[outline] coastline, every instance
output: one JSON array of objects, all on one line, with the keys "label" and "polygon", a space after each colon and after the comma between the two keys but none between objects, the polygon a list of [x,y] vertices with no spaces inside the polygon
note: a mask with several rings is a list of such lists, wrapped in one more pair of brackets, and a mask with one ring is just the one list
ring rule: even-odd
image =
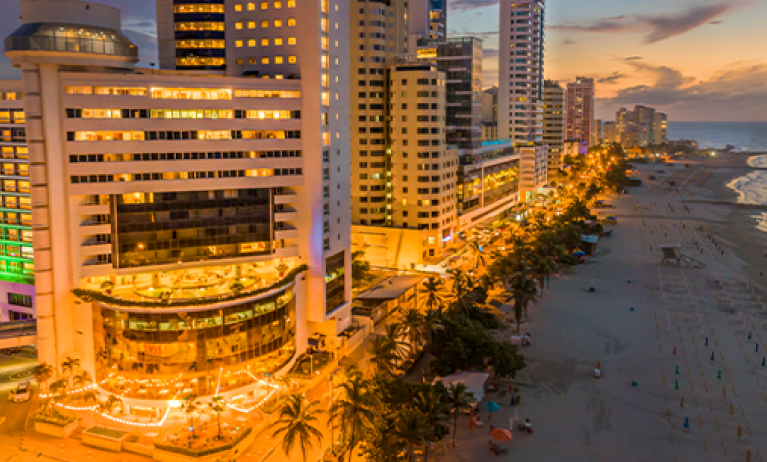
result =
[{"label": "coastline", "polygon": [[[740,261],[742,270],[748,278],[764,287],[767,287],[767,259],[765,255],[767,251],[767,233],[758,228],[754,216],[763,213],[756,210],[747,210],[723,206],[712,212],[718,215],[718,220],[727,224],[712,223],[709,227]],[[701,191],[701,195],[712,201],[723,201],[738,203],[741,196],[737,191],[728,186],[732,181],[742,177],[753,171],[753,166],[749,165],[748,160],[763,153],[727,153],[718,161],[707,165],[713,168],[713,173],[701,187],[707,191]],[[702,165],[707,166],[706,161]]]}]

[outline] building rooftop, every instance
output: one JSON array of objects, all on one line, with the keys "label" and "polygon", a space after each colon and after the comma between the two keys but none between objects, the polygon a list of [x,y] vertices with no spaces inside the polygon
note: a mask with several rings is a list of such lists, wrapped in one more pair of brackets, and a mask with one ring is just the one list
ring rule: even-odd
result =
[{"label": "building rooftop", "polygon": [[370,289],[366,292],[355,297],[360,300],[393,300],[398,298],[410,289],[414,287],[423,280],[426,276],[394,276],[383,281]]},{"label": "building rooftop", "polygon": [[53,51],[77,53],[89,53],[138,58],[138,48],[126,37],[119,31],[103,27],[58,23],[29,23],[21,26],[5,39],[4,43],[6,52],[17,51]]}]

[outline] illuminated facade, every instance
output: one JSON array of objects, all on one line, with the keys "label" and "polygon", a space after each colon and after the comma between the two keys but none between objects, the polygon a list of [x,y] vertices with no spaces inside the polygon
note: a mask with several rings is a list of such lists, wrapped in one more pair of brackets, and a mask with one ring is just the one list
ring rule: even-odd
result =
[{"label": "illuminated facade", "polygon": [[509,138],[516,143],[541,142],[543,134],[543,115],[542,111],[544,60],[544,14],[545,8],[543,0],[522,0],[513,2],[502,1],[500,9],[498,127],[498,138]]},{"label": "illuminated facade", "polygon": [[548,80],[544,84],[544,94],[543,109],[544,113],[543,142],[549,146],[549,171],[555,171],[561,168],[563,164],[563,155],[566,127],[566,104],[565,91],[557,82]]},{"label": "illuminated facade", "polygon": [[[196,74],[185,71],[147,71],[134,68],[139,52],[120,32],[120,11],[90,2],[22,1],[23,24],[6,42],[6,54],[15,66],[22,68],[34,250],[40,360],[56,366],[67,356],[78,357],[102,389],[123,396],[129,406],[154,406],[180,395],[210,396],[218,389],[229,396],[251,392],[265,375],[282,371],[316,334],[322,334],[330,351],[343,345],[342,331],[351,325],[350,305],[348,171],[348,97],[332,91],[347,82],[330,63],[342,59],[343,47],[335,54],[319,50],[301,62],[295,79],[254,79]],[[322,35],[325,22],[305,23],[304,33]],[[323,10],[338,11],[336,4],[318,1],[315,12],[319,18]],[[56,23],[58,38],[43,46],[49,25]]]},{"label": "illuminated facade", "polygon": [[593,79],[582,77],[577,77],[575,82],[571,82],[567,84],[566,100],[566,139],[570,139],[580,141],[587,141],[589,146],[593,146],[596,142],[594,138],[594,109],[595,83]]},{"label": "illuminated facade", "polygon": [[0,198],[2,210],[2,220],[0,227],[0,322],[34,318],[34,256],[28,156],[26,141],[25,118],[23,96],[23,83],[19,80],[0,81],[0,154],[2,158],[2,170],[0,170]]}]

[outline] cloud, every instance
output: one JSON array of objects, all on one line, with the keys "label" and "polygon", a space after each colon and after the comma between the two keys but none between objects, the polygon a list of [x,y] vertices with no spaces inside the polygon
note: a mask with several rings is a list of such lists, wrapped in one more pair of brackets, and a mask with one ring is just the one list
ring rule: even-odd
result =
[{"label": "cloud", "polygon": [[626,75],[618,72],[617,71],[615,72],[609,76],[601,78],[597,80],[597,83],[603,83],[612,84],[626,77]]},{"label": "cloud", "polygon": [[718,25],[723,23],[724,21],[719,20],[715,20],[713,21],[709,21],[708,24],[713,25]]},{"label": "cloud", "polygon": [[614,97],[598,99],[597,104],[601,111],[614,110],[619,107],[643,104],[655,107],[677,120],[766,120],[765,114],[761,108],[767,106],[767,62],[737,62],[726,65],[709,77],[701,80],[683,74],[680,70],[667,66],[650,64],[642,62],[629,61],[624,63],[632,69],[628,74],[650,82],[625,88],[618,91]]},{"label": "cloud", "polygon": [[633,56],[625,58],[625,62],[626,61],[640,60],[644,58],[641,56]]},{"label": "cloud", "polygon": [[570,39],[565,39],[563,42],[564,45],[574,45],[578,43],[574,40]]},{"label": "cloud", "polygon": [[639,14],[619,16],[600,19],[593,23],[584,25],[576,24],[551,25],[550,29],[574,32],[616,33],[631,32],[635,33],[639,32],[646,33],[643,42],[647,44],[653,44],[686,33],[710,22],[732,10],[747,4],[744,0],[718,0],[717,3],[705,5],[694,5],[681,12],[652,15]]},{"label": "cloud", "polygon": [[450,8],[451,12],[455,10],[463,12],[474,9],[481,8],[498,4],[500,0],[453,0],[450,4]]}]

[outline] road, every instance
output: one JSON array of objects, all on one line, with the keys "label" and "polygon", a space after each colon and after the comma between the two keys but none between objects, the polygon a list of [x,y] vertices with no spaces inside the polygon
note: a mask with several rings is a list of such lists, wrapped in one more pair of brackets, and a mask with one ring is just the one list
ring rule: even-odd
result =
[{"label": "road", "polygon": [[0,354],[0,435],[2,435],[3,446],[18,446],[28,413],[32,404],[32,400],[22,403],[15,403],[9,400],[11,393],[17,386],[20,381],[29,380],[34,381],[32,372],[37,365],[37,358],[31,354],[19,353],[15,355]]}]

